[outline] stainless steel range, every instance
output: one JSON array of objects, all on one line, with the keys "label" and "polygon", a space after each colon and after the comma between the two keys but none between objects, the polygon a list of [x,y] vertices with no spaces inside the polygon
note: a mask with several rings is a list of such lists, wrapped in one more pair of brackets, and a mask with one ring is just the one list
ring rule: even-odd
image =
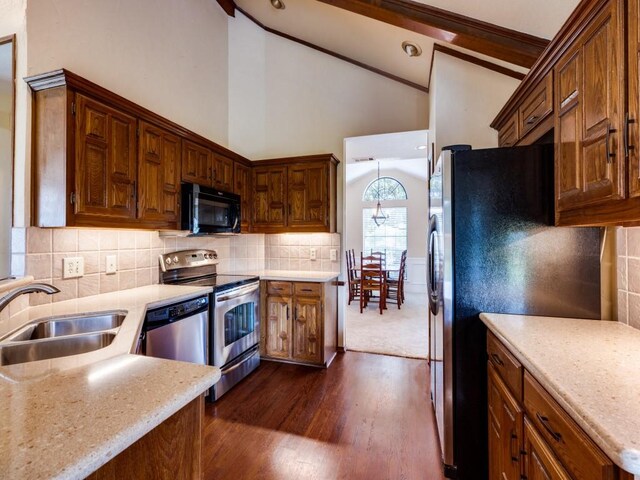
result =
[{"label": "stainless steel range", "polygon": [[259,278],[255,276],[217,274],[218,255],[215,250],[183,250],[159,256],[161,269],[160,282],[166,284],[177,284],[215,287],[210,299],[209,354],[209,363],[220,368],[222,372],[222,379],[211,389],[210,400],[215,401],[242,379],[258,367],[260,362],[259,350],[260,332],[260,307]]}]

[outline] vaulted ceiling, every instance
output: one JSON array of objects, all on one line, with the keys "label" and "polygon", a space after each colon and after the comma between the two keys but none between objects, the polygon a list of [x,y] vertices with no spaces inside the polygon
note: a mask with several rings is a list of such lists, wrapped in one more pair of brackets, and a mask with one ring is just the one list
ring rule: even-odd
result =
[{"label": "vaulted ceiling", "polygon": [[[527,72],[550,38],[556,33],[580,0],[547,0],[543,2],[527,0],[283,0],[285,9],[275,9],[269,0],[218,0],[227,12],[245,15],[266,30],[333,55],[427,92],[434,51],[438,49],[470,60],[479,59],[490,67],[494,65],[513,76]],[[409,57],[401,47],[405,40],[416,44],[423,50],[420,56]]]}]

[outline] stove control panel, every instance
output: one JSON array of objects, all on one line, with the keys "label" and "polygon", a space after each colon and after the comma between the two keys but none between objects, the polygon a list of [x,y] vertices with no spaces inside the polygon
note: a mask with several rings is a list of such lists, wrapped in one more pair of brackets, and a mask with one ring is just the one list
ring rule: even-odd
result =
[{"label": "stove control panel", "polygon": [[216,265],[219,263],[217,251],[213,250],[197,249],[199,250],[184,250],[160,255],[159,258],[160,267],[163,272],[184,268]]}]

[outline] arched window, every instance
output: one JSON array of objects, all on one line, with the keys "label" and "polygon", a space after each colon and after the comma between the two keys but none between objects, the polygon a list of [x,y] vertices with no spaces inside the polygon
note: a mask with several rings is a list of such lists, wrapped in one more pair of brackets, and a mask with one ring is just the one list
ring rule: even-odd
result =
[{"label": "arched window", "polygon": [[[363,194],[363,253],[368,254],[375,252],[385,252],[387,268],[398,268],[402,252],[407,249],[408,225],[408,219],[407,192],[403,185],[397,180],[391,177],[381,177],[371,182],[366,188]],[[375,206],[379,197],[383,212],[387,218],[383,224],[379,225],[372,218],[376,210]]]},{"label": "arched window", "polygon": [[407,194],[403,185],[395,179],[391,177],[382,177],[375,180],[369,184],[365,190],[363,197],[363,201],[376,201],[380,198],[380,201],[393,200],[407,200]]}]

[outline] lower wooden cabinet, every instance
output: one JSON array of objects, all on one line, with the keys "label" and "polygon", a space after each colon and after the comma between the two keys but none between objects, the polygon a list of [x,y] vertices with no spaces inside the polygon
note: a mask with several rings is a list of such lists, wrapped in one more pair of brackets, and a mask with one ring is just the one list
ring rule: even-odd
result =
[{"label": "lower wooden cabinet", "polygon": [[330,282],[323,283],[267,281],[262,283],[263,301],[261,352],[263,358],[313,365],[327,366],[335,356],[337,341],[337,287]]},{"label": "lower wooden cabinet", "polygon": [[[552,480],[629,480],[634,477],[619,469],[535,379],[529,372],[522,368],[518,370],[498,369],[492,355],[498,351],[513,356],[506,346],[490,332],[487,339],[488,363],[488,432],[489,454],[489,480],[547,479]],[[522,387],[522,402],[513,393],[513,383]]]}]

